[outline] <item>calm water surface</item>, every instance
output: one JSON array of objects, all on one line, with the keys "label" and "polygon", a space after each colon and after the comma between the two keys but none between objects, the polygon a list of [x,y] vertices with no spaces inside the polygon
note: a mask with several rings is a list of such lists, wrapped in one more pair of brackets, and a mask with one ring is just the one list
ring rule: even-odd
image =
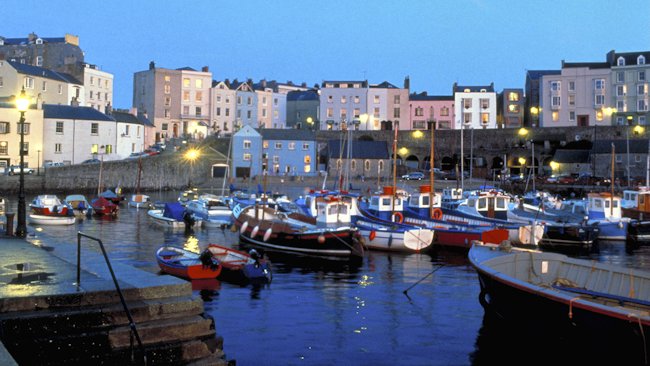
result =
[{"label": "calm water surface", "polygon": [[[549,342],[549,338],[540,339],[540,329],[518,329],[516,334],[506,332],[502,326],[489,321],[478,301],[479,286],[476,274],[461,251],[438,250],[425,254],[400,254],[371,252],[358,263],[327,261],[267,253],[273,263],[274,277],[271,285],[242,287],[227,283],[195,284],[195,293],[204,299],[206,311],[214,317],[218,334],[224,337],[224,349],[228,359],[235,359],[239,365],[487,365],[522,362],[534,352],[536,360],[560,361],[567,350],[555,344],[551,335],[550,344],[540,353],[538,341]],[[160,273],[154,255],[157,248],[164,244],[182,245],[197,250],[212,242],[238,247],[237,235],[229,230],[196,228],[193,233],[163,229],[150,222],[145,211],[123,206],[116,220],[89,218],[70,226],[28,227],[46,245],[61,250],[76,244],[76,231],[100,238],[105,243],[111,260],[129,264],[153,273]],[[597,260],[650,270],[650,248],[646,247],[628,254],[623,243],[601,243],[599,252],[581,255]],[[153,200],[174,201],[178,193],[151,193]],[[15,200],[7,208],[15,211]]]}]

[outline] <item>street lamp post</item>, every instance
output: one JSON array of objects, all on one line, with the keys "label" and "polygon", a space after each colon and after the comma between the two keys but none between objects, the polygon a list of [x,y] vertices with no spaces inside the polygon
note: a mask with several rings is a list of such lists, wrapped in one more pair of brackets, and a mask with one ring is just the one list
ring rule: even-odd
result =
[{"label": "street lamp post", "polygon": [[[464,121],[462,121],[461,124],[461,134],[460,139],[461,139],[460,143],[461,149],[460,147],[461,163],[461,169],[460,173],[461,183],[461,189],[464,193],[464,140]],[[458,179],[458,177],[455,178]]]},{"label": "street lamp post", "polygon": [[629,136],[629,126],[631,126],[633,122],[633,117],[634,116],[628,115],[626,119],[627,120],[626,131],[626,158],[627,162],[626,169],[626,177],[627,185],[629,188],[630,184],[630,157]]},{"label": "street lamp post", "polygon": [[20,119],[19,123],[20,129],[20,143],[19,147],[20,163],[18,209],[18,213],[16,235],[21,238],[25,238],[27,233],[26,222],[25,192],[24,171],[24,133],[25,113],[29,106],[29,100],[26,95],[24,88],[23,88],[19,96],[15,101],[17,110],[20,112]]},{"label": "street lamp post", "polygon": [[41,150],[37,150],[37,176],[40,176],[40,156]]},{"label": "street lamp post", "polygon": [[473,134],[474,136],[473,129],[474,131],[473,127],[470,127],[470,169],[469,178],[471,183],[473,179],[473,164],[474,166],[473,157]]}]

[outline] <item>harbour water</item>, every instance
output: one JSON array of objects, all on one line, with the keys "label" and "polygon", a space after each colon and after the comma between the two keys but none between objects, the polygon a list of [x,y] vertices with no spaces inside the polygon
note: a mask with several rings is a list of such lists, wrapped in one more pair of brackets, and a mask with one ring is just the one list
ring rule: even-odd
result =
[{"label": "harbour water", "polygon": [[[267,253],[273,264],[274,275],[272,284],[261,286],[241,286],[213,281],[194,284],[195,293],[203,298],[206,311],[214,317],[218,334],[224,337],[224,349],[228,359],[235,359],[238,365],[464,365],[520,364],[532,360],[564,363],[567,351],[575,352],[571,345],[561,343],[561,336],[542,329],[510,328],[486,318],[478,300],[479,286],[476,273],[467,261],[465,252],[439,249],[421,254],[370,252],[359,262],[330,261]],[[160,273],[153,253],[163,244],[181,245],[196,251],[212,242],[238,247],[237,234],[228,229],[196,228],[192,231],[163,229],[150,221],[145,210],[123,206],[116,219],[87,218],[71,226],[29,226],[30,241],[54,251],[74,249],[79,231],[102,240],[112,261],[124,263],[155,273]],[[628,254],[623,243],[601,243],[597,252],[580,254],[595,260],[650,270],[650,248],[645,247]],[[175,201],[176,192],[151,193],[153,200]],[[15,200],[11,200],[6,210],[15,212]],[[583,353],[578,360],[588,361]],[[542,349],[539,342],[547,342]]]}]

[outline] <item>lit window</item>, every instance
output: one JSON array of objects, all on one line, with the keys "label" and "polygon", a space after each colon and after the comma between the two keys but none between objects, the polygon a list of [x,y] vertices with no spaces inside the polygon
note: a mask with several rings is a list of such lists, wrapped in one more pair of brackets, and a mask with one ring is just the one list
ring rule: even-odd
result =
[{"label": "lit window", "polygon": [[190,79],[188,78],[184,78],[183,81],[183,86],[186,87],[190,87],[191,83],[190,85]]},{"label": "lit window", "polygon": [[557,111],[553,111],[552,114],[552,119],[555,123],[556,122],[559,120],[559,112]]}]

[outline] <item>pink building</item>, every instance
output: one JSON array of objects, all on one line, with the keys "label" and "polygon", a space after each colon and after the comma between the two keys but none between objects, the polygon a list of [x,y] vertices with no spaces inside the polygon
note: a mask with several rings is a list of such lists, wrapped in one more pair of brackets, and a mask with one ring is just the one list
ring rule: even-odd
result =
[{"label": "pink building", "polygon": [[454,96],[429,96],[426,92],[409,94],[409,113],[410,129],[415,130],[425,130],[430,129],[430,123],[436,122],[436,129],[454,129]]}]

